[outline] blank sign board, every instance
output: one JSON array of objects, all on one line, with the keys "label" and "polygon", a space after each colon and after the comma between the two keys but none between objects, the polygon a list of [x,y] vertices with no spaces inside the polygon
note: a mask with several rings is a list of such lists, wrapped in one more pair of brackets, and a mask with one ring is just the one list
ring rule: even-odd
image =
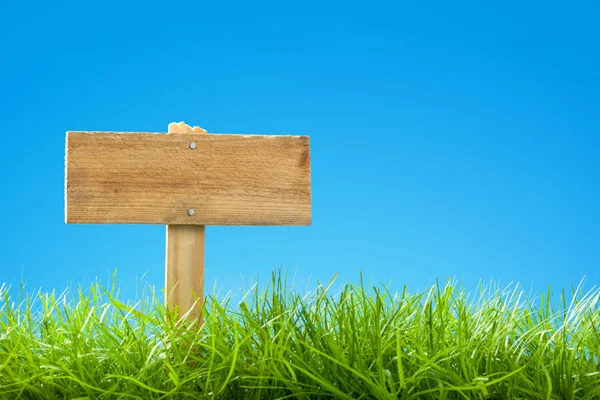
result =
[{"label": "blank sign board", "polygon": [[66,144],[65,209],[67,223],[80,224],[151,224],[174,225],[311,225],[311,184],[309,140],[308,136],[276,136],[221,134],[170,134],[135,132],[67,132]]}]

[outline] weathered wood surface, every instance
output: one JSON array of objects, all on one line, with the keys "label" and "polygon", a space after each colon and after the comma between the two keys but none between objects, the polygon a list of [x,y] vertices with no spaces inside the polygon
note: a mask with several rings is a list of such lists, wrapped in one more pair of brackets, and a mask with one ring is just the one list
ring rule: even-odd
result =
[{"label": "weathered wood surface", "polygon": [[[218,225],[311,225],[311,187],[309,138],[305,136],[278,136],[215,134],[175,134],[100,132],[68,132],[66,142],[65,210],[67,223],[108,224]],[[195,150],[188,147],[192,142],[196,143]],[[189,208],[194,210],[193,216],[188,215]]]}]

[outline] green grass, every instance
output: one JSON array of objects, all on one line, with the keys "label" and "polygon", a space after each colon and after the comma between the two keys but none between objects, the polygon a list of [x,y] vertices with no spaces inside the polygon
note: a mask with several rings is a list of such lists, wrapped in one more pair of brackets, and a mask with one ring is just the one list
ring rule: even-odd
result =
[{"label": "green grass", "polygon": [[334,293],[330,283],[304,295],[291,290],[283,273],[275,272],[270,287],[249,290],[240,303],[228,297],[207,296],[204,327],[179,322],[166,313],[159,296],[149,287],[138,304],[121,303],[116,287],[104,288],[98,284],[71,294],[40,294],[13,300],[3,288],[0,309],[0,399],[444,399],[600,399],[600,291],[593,290],[585,294],[571,287],[573,299],[567,303],[564,291],[556,310],[550,305],[550,289],[534,303],[518,288],[481,287],[473,294],[467,294],[450,281],[419,294],[391,293],[386,286],[370,287],[346,284]]}]

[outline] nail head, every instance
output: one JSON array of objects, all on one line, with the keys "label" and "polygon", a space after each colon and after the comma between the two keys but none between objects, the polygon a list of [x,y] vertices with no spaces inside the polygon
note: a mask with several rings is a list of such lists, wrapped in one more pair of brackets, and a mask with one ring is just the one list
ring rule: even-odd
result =
[{"label": "nail head", "polygon": [[196,144],[195,142],[191,142],[189,145],[190,150],[191,149],[195,149],[196,148]]},{"label": "nail head", "polygon": [[189,216],[193,216],[194,214],[194,209],[188,209],[187,213]]}]

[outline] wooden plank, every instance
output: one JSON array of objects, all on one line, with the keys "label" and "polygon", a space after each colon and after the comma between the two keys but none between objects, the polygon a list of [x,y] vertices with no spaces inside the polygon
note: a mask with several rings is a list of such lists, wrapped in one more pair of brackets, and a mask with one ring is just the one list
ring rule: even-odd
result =
[{"label": "wooden plank", "polygon": [[[138,132],[67,132],[66,145],[65,209],[67,223],[108,224],[218,225],[311,225],[311,188],[309,138],[305,136],[278,136],[215,134],[162,134]],[[193,141],[196,145],[195,150],[189,147]],[[187,214],[193,208],[193,216]]]}]

